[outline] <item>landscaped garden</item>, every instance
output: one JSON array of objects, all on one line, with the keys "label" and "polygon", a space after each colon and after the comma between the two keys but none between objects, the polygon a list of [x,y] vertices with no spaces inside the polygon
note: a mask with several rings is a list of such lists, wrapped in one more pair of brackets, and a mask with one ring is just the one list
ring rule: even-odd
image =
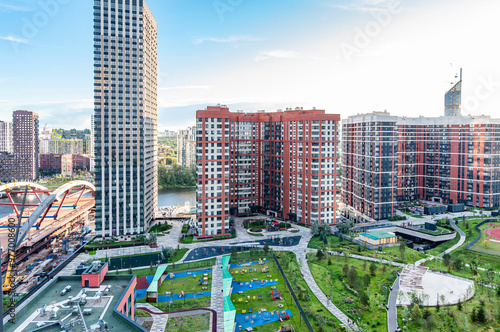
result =
[{"label": "landscaped garden", "polygon": [[325,295],[329,296],[337,307],[360,326],[370,331],[387,332],[387,315],[385,307],[388,298],[389,290],[397,276],[398,269],[390,265],[365,261],[352,258],[326,255],[321,250],[316,254],[308,253],[308,264],[317,284]]},{"label": "landscaped garden", "polygon": [[345,239],[342,239],[338,236],[331,235],[327,237],[327,244],[320,240],[318,236],[313,236],[308,244],[308,248],[325,249],[328,251],[335,251],[348,254],[352,254],[369,257],[404,263],[413,263],[423,258],[427,257],[427,255],[421,252],[405,247],[404,252],[402,250],[399,246],[395,247],[386,247],[382,248],[382,251],[368,249],[363,246]]},{"label": "landscaped garden", "polygon": [[[284,272],[286,275],[304,311],[315,331],[344,331],[344,329],[340,327],[339,321],[323,306],[312,292],[304,278],[301,275],[299,264],[296,259],[296,255],[291,252],[277,252],[276,255]],[[302,262],[302,264],[307,264],[306,262]]]},{"label": "landscaped garden", "polygon": [[474,296],[471,300],[454,305],[446,305],[446,298],[443,296],[439,301],[439,306],[429,307],[423,307],[417,296],[411,305],[402,307],[398,307],[398,323],[400,327],[405,327],[403,331],[440,331],[444,332],[451,331],[499,331],[500,313],[500,290],[476,285],[476,292]]}]

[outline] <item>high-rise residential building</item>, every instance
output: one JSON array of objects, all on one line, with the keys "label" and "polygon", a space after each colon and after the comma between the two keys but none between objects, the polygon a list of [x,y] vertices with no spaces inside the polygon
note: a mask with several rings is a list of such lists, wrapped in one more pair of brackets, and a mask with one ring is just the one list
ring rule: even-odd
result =
[{"label": "high-rise residential building", "polygon": [[86,143],[84,139],[74,138],[64,138],[64,130],[59,130],[53,129],[49,142],[49,154],[86,154]]},{"label": "high-rise residential building", "polygon": [[95,171],[95,150],[94,146],[95,132],[94,120],[94,116],[92,113],[91,118],[91,130],[90,139],[91,137],[90,144],[90,151],[89,153],[90,157],[90,171],[93,172]]},{"label": "high-rise residential building", "polygon": [[229,215],[257,211],[296,222],[309,225],[315,221],[331,224],[336,223],[336,191],[338,131],[338,123],[340,116],[336,114],[326,114],[324,110],[304,110],[300,108],[268,113],[261,111],[253,113],[230,112],[226,106],[217,105],[197,112],[196,138],[198,236],[203,238],[229,234]]},{"label": "high-rise residential building", "polygon": [[424,117],[411,118],[391,116],[386,112],[352,116],[343,122],[342,190],[342,199],[347,208],[346,213],[355,220],[364,221],[386,219],[394,215],[394,210],[399,203],[418,200],[425,200],[448,204],[461,203],[474,207],[489,208],[500,206],[500,119],[493,119],[487,116],[447,116],[434,118]]},{"label": "high-rise residential building", "polygon": [[[458,82],[454,84],[450,90],[446,92],[445,97],[445,109],[444,116],[461,116],[461,103],[462,81],[462,69],[460,69],[460,74]],[[457,77],[458,79],[458,74]]]},{"label": "high-rise residential building", "polygon": [[39,135],[39,139],[42,140],[49,140],[52,133],[48,127],[48,125],[46,124],[44,125],[44,129]]},{"label": "high-rise residential building", "polygon": [[141,233],[145,232],[155,215],[157,201],[157,24],[146,2],[142,0],[94,0],[94,114],[96,206],[96,235],[105,237]]},{"label": "high-rise residential building", "polygon": [[0,121],[0,153],[12,154],[13,152],[13,138],[12,126],[12,122],[8,122]]},{"label": "high-rise residential building", "polygon": [[18,110],[13,112],[12,132],[13,150],[13,154],[9,154],[3,153],[0,157],[0,181],[27,180],[31,181],[37,179],[39,175],[39,164],[38,117],[37,113],[24,110]]},{"label": "high-rise residential building", "polygon": [[195,150],[196,142],[196,127],[189,127],[185,130],[179,130],[177,137],[177,161],[178,165],[185,167],[189,167],[196,163],[196,148]]}]

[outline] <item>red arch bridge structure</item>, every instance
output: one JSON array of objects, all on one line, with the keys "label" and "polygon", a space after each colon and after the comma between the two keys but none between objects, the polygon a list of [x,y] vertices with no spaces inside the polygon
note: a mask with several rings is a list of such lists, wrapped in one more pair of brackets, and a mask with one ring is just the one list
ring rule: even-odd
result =
[{"label": "red arch bridge structure", "polygon": [[[49,189],[42,185],[31,182],[16,182],[0,185],[0,193],[5,193],[9,202],[1,202],[0,205],[7,205],[13,207],[13,214],[0,220],[0,244],[4,249],[5,255],[8,244],[8,234],[13,225],[8,223],[9,216],[14,218],[16,231],[19,218],[22,219],[16,243],[16,262],[25,258],[28,254],[41,248],[49,243],[53,239],[61,234],[73,229],[75,225],[81,224],[82,219],[86,219],[91,210],[95,207],[95,186],[89,182],[76,180],[66,183],[55,189]],[[16,202],[15,195],[23,196],[26,191],[31,197],[25,204],[21,215],[22,202]]]}]

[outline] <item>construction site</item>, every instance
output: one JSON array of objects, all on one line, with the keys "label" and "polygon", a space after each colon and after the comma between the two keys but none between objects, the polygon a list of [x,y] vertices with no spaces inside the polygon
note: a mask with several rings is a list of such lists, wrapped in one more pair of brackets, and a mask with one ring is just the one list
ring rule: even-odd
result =
[{"label": "construction site", "polygon": [[[13,287],[17,296],[27,293],[42,280],[61,262],[74,252],[85,240],[93,236],[94,225],[95,189],[92,184],[84,181],[74,181],[65,184],[56,189],[48,189],[38,184],[27,182],[19,182],[0,185],[0,191],[7,199],[3,199],[0,204],[12,207],[13,214],[0,219],[0,244],[4,249],[2,253],[2,270],[4,283],[3,288],[4,293],[10,292]],[[9,243],[9,234],[19,230],[17,246],[14,253],[15,271],[9,271],[8,266],[9,254],[7,250]]]}]

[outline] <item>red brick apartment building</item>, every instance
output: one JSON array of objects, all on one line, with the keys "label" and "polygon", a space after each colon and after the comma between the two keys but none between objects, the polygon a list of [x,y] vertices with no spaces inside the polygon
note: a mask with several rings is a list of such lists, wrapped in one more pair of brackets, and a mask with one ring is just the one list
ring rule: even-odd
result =
[{"label": "red brick apartment building", "polygon": [[304,110],[300,108],[274,112],[259,111],[254,113],[230,112],[227,106],[217,105],[197,112],[196,141],[198,233],[200,237],[210,237],[229,234],[229,216],[249,212],[260,212],[304,224],[310,224],[315,220],[332,224],[336,222],[336,182],[337,170],[338,124],[341,117],[337,114],[328,114],[323,110]]},{"label": "red brick apartment building", "polygon": [[452,116],[407,118],[392,116],[386,112],[373,112],[375,113],[352,116],[343,121],[342,162],[342,201],[346,206],[348,215],[359,221],[368,221],[386,219],[393,216],[394,210],[398,203],[417,200],[435,201],[447,204],[463,203],[469,206],[485,208],[498,207],[500,196],[500,119],[493,119],[487,116]]}]

